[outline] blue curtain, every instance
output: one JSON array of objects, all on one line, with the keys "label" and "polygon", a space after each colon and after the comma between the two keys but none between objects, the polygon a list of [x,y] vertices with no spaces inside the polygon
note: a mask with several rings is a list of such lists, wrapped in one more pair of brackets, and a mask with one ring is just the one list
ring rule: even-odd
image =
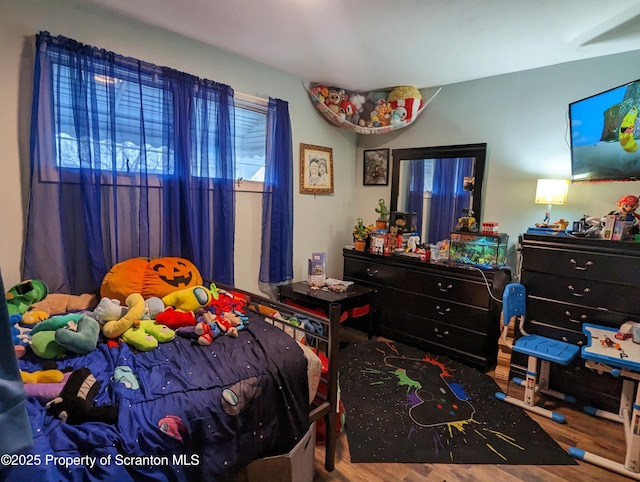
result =
[{"label": "blue curtain", "polygon": [[463,190],[464,176],[472,176],[473,158],[452,158],[443,160],[439,159],[435,161],[429,223],[428,242],[432,244],[444,239],[448,239],[451,233],[455,228],[458,218],[463,215],[462,209],[471,207],[471,192]]},{"label": "blue curtain", "polygon": [[416,160],[411,162],[410,161],[409,184],[409,190],[407,202],[408,211],[412,211],[416,212],[416,229],[418,233],[422,233],[423,206],[425,186],[425,171],[424,164],[428,161],[422,160]]},{"label": "blue curtain", "polygon": [[180,256],[193,261],[205,277],[233,284],[233,234],[235,229],[233,187],[235,164],[233,144],[233,90],[228,86],[91,47],[63,37],[52,37],[44,31],[37,36],[31,133],[31,180],[22,276],[44,280],[53,292],[68,293],[97,292],[105,273],[117,262],[136,256]]},{"label": "blue curtain", "polygon": [[[291,129],[288,106],[287,102],[277,99],[270,98],[267,117],[267,129],[264,191],[263,196],[261,261],[260,265],[259,280],[261,284],[274,284],[293,279],[293,159]],[[269,291],[263,287],[262,291]]]}]

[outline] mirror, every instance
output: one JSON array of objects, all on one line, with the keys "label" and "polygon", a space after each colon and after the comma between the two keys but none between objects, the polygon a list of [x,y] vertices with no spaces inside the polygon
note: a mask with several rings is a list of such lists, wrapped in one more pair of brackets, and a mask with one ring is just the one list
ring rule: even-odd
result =
[{"label": "mirror", "polygon": [[400,149],[392,149],[393,165],[392,169],[390,211],[417,211],[416,227],[422,241],[431,244],[443,239],[448,239],[451,232],[456,230],[459,218],[471,212],[479,224],[481,218],[482,186],[486,157],[487,143]]}]

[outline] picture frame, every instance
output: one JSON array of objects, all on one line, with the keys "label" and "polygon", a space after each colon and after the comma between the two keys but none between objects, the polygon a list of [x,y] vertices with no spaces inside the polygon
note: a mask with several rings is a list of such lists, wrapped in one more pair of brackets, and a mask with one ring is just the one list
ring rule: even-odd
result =
[{"label": "picture frame", "polygon": [[300,193],[317,194],[332,194],[334,190],[333,161],[332,148],[309,144],[300,143]]},{"label": "picture frame", "polygon": [[368,186],[372,185],[385,186],[389,184],[389,169],[390,149],[386,148],[382,149],[365,150],[363,156],[363,185]]}]

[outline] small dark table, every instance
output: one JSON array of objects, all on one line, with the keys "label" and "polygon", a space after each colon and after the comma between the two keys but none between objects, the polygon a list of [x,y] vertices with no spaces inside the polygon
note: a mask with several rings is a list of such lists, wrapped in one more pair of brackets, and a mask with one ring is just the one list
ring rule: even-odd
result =
[{"label": "small dark table", "polygon": [[[317,289],[312,289],[305,281],[278,286],[279,301],[284,302],[290,300],[304,306],[312,308],[319,308],[328,314],[331,303],[339,303],[341,312],[354,308],[362,307],[370,303],[371,297],[375,292],[375,290],[364,285],[352,284],[343,292],[335,292],[331,290]],[[367,314],[368,338],[372,339],[372,320],[370,308]]]}]

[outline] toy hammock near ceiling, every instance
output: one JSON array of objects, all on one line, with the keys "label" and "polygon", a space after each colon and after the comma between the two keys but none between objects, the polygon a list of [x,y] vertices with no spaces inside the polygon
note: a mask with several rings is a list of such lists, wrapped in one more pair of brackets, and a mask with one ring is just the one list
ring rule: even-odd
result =
[{"label": "toy hammock near ceiling", "polygon": [[382,134],[406,127],[413,123],[440,91],[441,87],[428,99],[424,100],[419,90],[411,86],[401,86],[390,89],[384,89],[366,92],[350,91],[337,87],[328,87],[319,83],[312,83],[308,85],[303,84],[313,103],[328,121],[338,127],[362,134]]}]

